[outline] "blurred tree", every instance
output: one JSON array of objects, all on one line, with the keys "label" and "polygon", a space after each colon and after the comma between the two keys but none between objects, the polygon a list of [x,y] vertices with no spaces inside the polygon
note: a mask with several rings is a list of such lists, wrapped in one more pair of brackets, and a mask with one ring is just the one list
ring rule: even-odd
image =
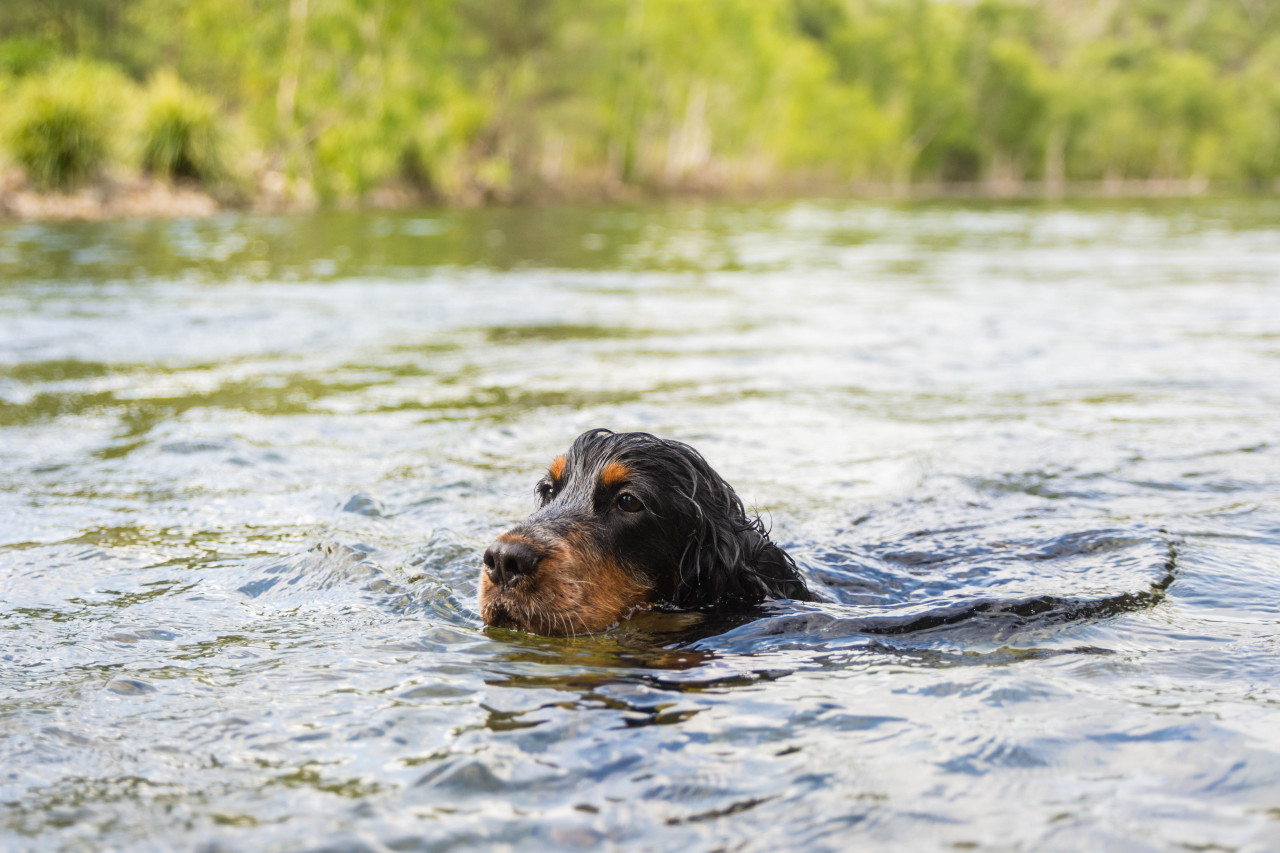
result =
[{"label": "blurred tree", "polygon": [[617,192],[626,187],[673,190],[756,186],[790,180],[847,182],[986,181],[1006,186],[1038,180],[1056,188],[1075,180],[1220,179],[1265,186],[1280,178],[1280,0],[1132,0],[592,0],[124,0],[44,0],[0,4],[0,77],[39,77],[67,56],[108,63],[140,83],[169,68],[193,91],[212,93],[258,153],[239,168],[281,174],[333,201],[358,201],[388,186],[408,187],[425,196],[470,203],[562,193]]},{"label": "blurred tree", "polygon": [[[130,21],[130,12],[135,0],[17,0],[0,4],[0,43],[11,42],[25,43],[33,48],[43,46],[41,60],[51,60],[53,54],[76,57],[91,57],[117,62],[133,73],[140,69],[140,58]],[[40,62],[32,62],[18,71],[32,70]]]}]

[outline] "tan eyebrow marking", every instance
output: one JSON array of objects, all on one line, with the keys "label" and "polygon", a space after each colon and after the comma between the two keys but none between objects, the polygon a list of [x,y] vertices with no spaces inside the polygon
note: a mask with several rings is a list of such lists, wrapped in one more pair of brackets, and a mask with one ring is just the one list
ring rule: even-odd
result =
[{"label": "tan eyebrow marking", "polygon": [[631,469],[624,464],[617,462],[610,462],[603,469],[601,473],[601,479],[603,484],[607,487],[613,487],[627,480],[631,475]]},{"label": "tan eyebrow marking", "polygon": [[550,465],[548,472],[553,481],[559,481],[562,477],[567,464],[567,458],[564,456],[558,456]]}]

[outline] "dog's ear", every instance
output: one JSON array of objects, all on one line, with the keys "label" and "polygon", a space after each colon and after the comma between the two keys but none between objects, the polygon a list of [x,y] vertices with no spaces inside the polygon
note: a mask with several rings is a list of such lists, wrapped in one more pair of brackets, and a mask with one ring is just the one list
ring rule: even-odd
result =
[{"label": "dog's ear", "polygon": [[720,481],[717,488],[704,489],[697,504],[697,525],[690,535],[679,565],[674,601],[678,606],[692,608],[749,606],[770,598],[812,600],[812,596],[799,574],[794,562],[785,552],[770,540],[763,522],[757,517],[748,519],[733,488]]},{"label": "dog's ear", "polygon": [[743,560],[742,570],[763,598],[781,598],[805,601],[814,600],[792,558],[769,538],[767,529],[759,517],[755,517],[747,530],[740,533],[740,543]]}]

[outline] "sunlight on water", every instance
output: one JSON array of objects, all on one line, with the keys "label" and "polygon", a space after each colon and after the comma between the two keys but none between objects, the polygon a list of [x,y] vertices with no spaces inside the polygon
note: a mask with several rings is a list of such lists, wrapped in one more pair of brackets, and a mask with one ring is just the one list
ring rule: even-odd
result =
[{"label": "sunlight on water", "polygon": [[[1185,203],[960,206],[809,203],[765,206],[431,212],[74,225],[0,224],[0,827],[17,849],[374,850],[541,848],[737,849],[1198,847],[1262,850],[1280,845],[1280,646],[1280,457],[1275,433],[1280,391],[1280,205],[1268,199]],[[493,536],[529,512],[539,472],[584,428],[640,429],[691,442],[765,515],[824,601],[772,604],[742,617],[647,613],[600,635],[555,640],[481,626],[475,605],[478,557]]]}]

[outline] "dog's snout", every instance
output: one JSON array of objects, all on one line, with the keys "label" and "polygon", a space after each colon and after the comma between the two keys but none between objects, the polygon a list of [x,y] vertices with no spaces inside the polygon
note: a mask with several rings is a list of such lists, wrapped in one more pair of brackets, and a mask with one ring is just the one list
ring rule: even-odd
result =
[{"label": "dog's snout", "polygon": [[523,542],[510,540],[497,540],[485,551],[483,559],[487,574],[491,581],[497,584],[506,584],[519,577],[533,573],[540,559],[539,554],[531,547]]}]

